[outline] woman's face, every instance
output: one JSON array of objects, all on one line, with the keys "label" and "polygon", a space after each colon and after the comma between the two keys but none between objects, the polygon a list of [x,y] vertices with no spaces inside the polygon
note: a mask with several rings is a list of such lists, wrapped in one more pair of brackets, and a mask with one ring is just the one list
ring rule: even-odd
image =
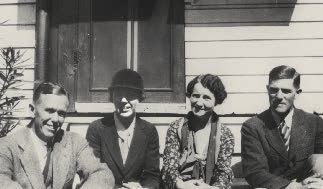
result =
[{"label": "woman's face", "polygon": [[211,116],[216,103],[216,100],[212,92],[208,89],[202,86],[202,84],[198,82],[199,83],[196,83],[193,89],[193,91],[189,99],[190,99],[192,112],[193,112],[195,116]]}]

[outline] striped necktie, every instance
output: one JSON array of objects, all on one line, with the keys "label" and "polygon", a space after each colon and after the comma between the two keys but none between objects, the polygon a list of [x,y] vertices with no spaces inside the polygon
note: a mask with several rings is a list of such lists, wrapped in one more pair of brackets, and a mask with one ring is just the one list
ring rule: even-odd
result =
[{"label": "striped necktie", "polygon": [[289,148],[289,144],[290,138],[291,129],[286,125],[285,120],[283,120],[280,125],[280,127],[279,125],[281,133],[285,146],[285,147],[288,152]]}]

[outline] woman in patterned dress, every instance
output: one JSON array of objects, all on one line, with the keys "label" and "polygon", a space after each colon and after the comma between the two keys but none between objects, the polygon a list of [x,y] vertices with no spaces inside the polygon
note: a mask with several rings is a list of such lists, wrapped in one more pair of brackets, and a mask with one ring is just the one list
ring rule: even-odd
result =
[{"label": "woman in patterned dress", "polygon": [[171,123],[167,133],[165,149],[163,159],[162,179],[168,189],[204,189],[231,188],[233,173],[231,167],[231,156],[233,152],[234,144],[234,138],[230,130],[224,125],[220,123],[219,118],[213,110],[215,106],[223,102],[227,95],[225,88],[219,77],[209,74],[196,76],[188,85],[186,95],[190,100],[191,106],[191,110],[186,116]]}]

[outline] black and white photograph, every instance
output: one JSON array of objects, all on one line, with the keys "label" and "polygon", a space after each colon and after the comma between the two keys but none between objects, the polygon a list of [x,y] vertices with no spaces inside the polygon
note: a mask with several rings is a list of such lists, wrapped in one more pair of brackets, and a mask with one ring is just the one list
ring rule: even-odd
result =
[{"label": "black and white photograph", "polygon": [[0,0],[0,189],[213,189],[323,189],[323,0]]}]

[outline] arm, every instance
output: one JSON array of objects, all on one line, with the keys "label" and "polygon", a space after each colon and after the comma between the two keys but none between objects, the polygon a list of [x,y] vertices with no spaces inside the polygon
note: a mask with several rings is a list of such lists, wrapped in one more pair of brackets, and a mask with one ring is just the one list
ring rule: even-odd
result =
[{"label": "arm", "polygon": [[157,131],[155,127],[154,126],[149,136],[148,147],[146,150],[144,167],[143,172],[141,183],[141,185],[145,188],[159,188],[160,180],[159,182],[160,176],[160,167],[159,169],[160,163],[159,144],[159,140]]},{"label": "arm", "polygon": [[77,172],[79,173],[81,180],[81,184],[83,189],[89,189],[94,188],[98,189],[109,188],[114,188],[115,184],[114,178],[112,173],[105,163],[101,163],[99,158],[94,155],[93,150],[83,138],[78,139],[74,143],[78,145],[77,149]]},{"label": "arm", "polygon": [[241,131],[242,139],[241,137],[242,159],[242,164],[243,170],[245,177],[249,184],[255,187],[265,187],[271,189],[285,188],[291,181],[278,176],[274,175],[269,172],[268,160],[265,154],[258,134],[256,130],[256,125],[245,122],[242,127]]},{"label": "arm", "polygon": [[321,117],[317,116],[317,130],[315,138],[315,149],[314,153],[317,154],[323,154],[323,121]]},{"label": "arm", "polygon": [[97,131],[98,124],[97,126],[95,123],[95,122],[89,125],[86,135],[86,138],[91,148],[93,148],[93,149],[95,156],[101,159],[101,145],[100,141],[101,141],[100,135],[99,133],[101,132]]},{"label": "arm", "polygon": [[217,160],[216,165],[213,176],[214,182],[213,184],[211,183],[213,186],[221,186],[230,188],[233,178],[233,173],[231,167],[231,163],[232,155],[234,148],[234,137],[229,129],[225,127],[222,127],[222,132],[220,150]]},{"label": "arm", "polygon": [[163,161],[162,178],[168,188],[171,189],[175,188],[176,179],[180,176],[178,169],[179,165],[179,159],[180,155],[179,148],[179,139],[177,135],[177,128],[174,127],[175,123],[172,123],[169,128],[167,132],[165,148],[163,156]]},{"label": "arm", "polygon": [[23,189],[21,185],[17,182],[14,181],[10,178],[14,178],[14,172],[13,159],[12,155],[15,154],[11,151],[9,146],[10,146],[8,142],[4,140],[0,140],[0,179],[1,187],[11,189]]}]

